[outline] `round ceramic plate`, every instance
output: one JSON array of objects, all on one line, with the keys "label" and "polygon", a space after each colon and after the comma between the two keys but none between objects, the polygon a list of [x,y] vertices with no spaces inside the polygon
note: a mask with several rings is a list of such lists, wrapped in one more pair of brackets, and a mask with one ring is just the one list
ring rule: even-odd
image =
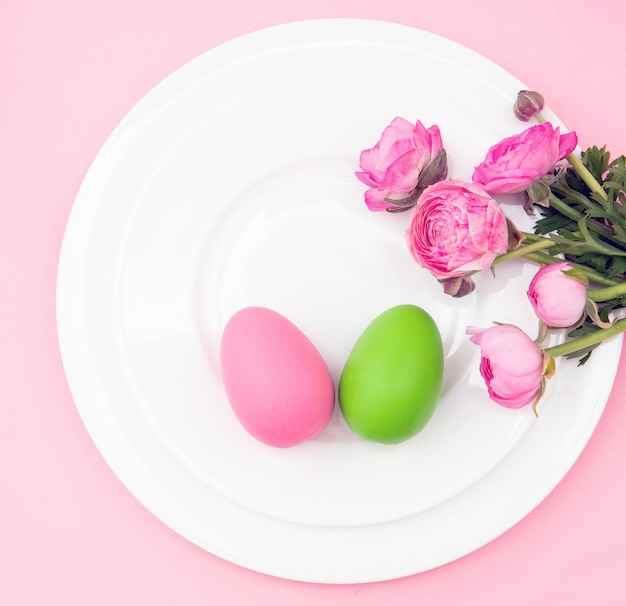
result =
[{"label": "round ceramic plate", "polygon": [[[617,366],[620,339],[604,344],[584,367],[562,360],[535,419],[530,409],[509,411],[490,402],[478,371],[479,351],[466,339],[465,328],[507,321],[534,332],[535,320],[524,293],[535,267],[512,263],[479,277],[476,293],[457,301],[443,294],[438,284],[411,259],[403,241],[409,215],[368,212],[363,202],[364,186],[355,178],[360,150],[374,145],[384,127],[397,115],[441,127],[452,176],[467,180],[491,144],[524,128],[512,115],[512,104],[522,84],[496,65],[455,43],[408,27],[372,21],[324,20],[283,25],[240,38],[206,53],[172,74],[134,107],[102,147],[80,189],[67,226],[58,274],[58,328],[64,364],[76,405],[99,451],[132,493],[172,529],[212,553],[248,568],[285,578],[328,583],[366,582],[405,576],[450,562],[493,540],[532,510],[560,481],[586,444],[604,407]],[[291,449],[273,449],[252,439],[235,420],[221,385],[218,353],[222,328],[236,309],[261,304],[282,313],[302,329],[325,357],[336,382],[352,345],[368,323],[386,308],[405,302],[422,306],[437,320],[444,342],[446,361],[443,395],[431,423],[416,437],[395,447],[368,443],[351,433],[338,412],[319,438]],[[518,222],[529,221],[510,200],[503,208]]]}]

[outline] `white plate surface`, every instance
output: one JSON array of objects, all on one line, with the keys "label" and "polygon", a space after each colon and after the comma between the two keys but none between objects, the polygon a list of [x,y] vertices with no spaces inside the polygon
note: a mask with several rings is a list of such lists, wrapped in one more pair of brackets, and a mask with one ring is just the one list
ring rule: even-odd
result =
[{"label": "white plate surface", "polygon": [[[525,127],[512,116],[512,103],[522,83],[491,62],[450,41],[408,27],[372,21],[324,20],[290,24],[257,32],[214,49],[182,67],[148,94],[127,116],[104,145],[84,180],[69,220],[61,254],[58,279],[58,329],[64,364],[76,405],[99,451],[128,488],[147,508],[178,533],[218,556],[252,569],[285,578],[328,583],[366,582],[406,576],[450,562],[489,542],[523,518],[555,487],[581,452],[602,413],[617,366],[621,338],[603,345],[583,368],[562,360],[535,419],[530,409],[512,412],[490,402],[478,371],[479,352],[463,334],[467,325],[488,326],[494,320],[514,323],[533,333],[536,323],[524,293],[535,268],[518,263],[498,268],[497,279],[481,274],[475,294],[457,301],[443,295],[437,283],[411,260],[402,238],[409,216],[371,213],[363,206],[363,186],[354,177],[360,150],[374,144],[383,128],[396,115],[441,126],[452,176],[468,179],[490,144]],[[338,412],[320,438],[291,449],[272,449],[251,439],[236,422],[222,389],[217,353],[224,324],[239,307],[263,304],[284,314],[304,330],[326,358],[336,381],[354,340],[378,313],[401,302],[419,304],[433,315],[442,332],[447,357],[443,396],[430,425],[414,439],[392,448],[368,443],[351,434]],[[504,210],[520,222],[525,218],[513,204]]]}]

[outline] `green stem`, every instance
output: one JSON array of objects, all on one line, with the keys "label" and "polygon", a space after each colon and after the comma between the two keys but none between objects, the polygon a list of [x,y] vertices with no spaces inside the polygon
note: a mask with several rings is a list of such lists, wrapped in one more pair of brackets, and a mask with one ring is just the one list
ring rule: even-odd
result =
[{"label": "green stem", "polygon": [[566,158],[580,177],[584,181],[591,191],[596,193],[601,196],[602,199],[606,201],[609,197],[602,187],[578,157],[574,153],[570,153]]},{"label": "green stem", "polygon": [[570,354],[583,350],[591,346],[599,343],[626,330],[626,318],[616,322],[609,328],[597,330],[582,337],[568,341],[559,345],[551,347],[545,349],[544,352],[554,357]]},{"label": "green stem", "polygon": [[500,255],[493,261],[492,266],[515,258],[523,257],[530,253],[546,249],[556,245],[556,243],[551,240],[546,239],[542,239],[533,242],[527,245],[521,245],[517,248]]},{"label": "green stem", "polygon": [[[572,208],[567,204],[553,194],[550,195],[550,206],[556,210],[561,214],[572,220],[577,222],[586,215]],[[587,227],[591,230],[600,235],[609,241],[619,246],[623,243],[616,239],[613,231],[596,221],[591,220],[587,222]]]},{"label": "green stem", "polygon": [[[573,267],[583,271],[587,276],[591,282],[608,287],[615,287],[624,285],[623,281],[611,278],[587,266],[541,252],[542,251],[556,245],[557,243],[538,235],[522,232],[529,244],[521,245],[517,248],[500,255],[493,261],[492,266],[517,258],[523,257],[528,260],[536,263],[545,265],[553,263],[566,261]],[[604,289],[598,289],[599,296],[603,296]],[[615,297],[608,297],[605,299],[595,299],[596,301],[607,300]]]},{"label": "green stem", "polygon": [[537,234],[521,231],[523,232],[521,232],[524,237],[524,242],[529,243],[533,242],[537,242],[546,240],[547,239],[543,236]]},{"label": "green stem", "polygon": [[[611,278],[585,265],[541,252],[541,251],[556,245],[558,243],[539,235],[526,232],[521,232],[529,244],[522,244],[516,249],[507,252],[497,257],[491,265],[495,265],[516,258],[523,257],[528,260],[536,263],[545,265],[553,263],[566,261],[573,267],[578,269],[584,272],[592,283],[608,287],[612,287],[623,285],[623,280]],[[599,296],[603,296],[599,289]]]},{"label": "green stem", "polygon": [[622,281],[621,283],[600,289],[588,289],[587,294],[588,298],[596,302],[601,302],[624,296],[626,296],[626,282]]},{"label": "green stem", "polygon": [[[595,178],[574,153],[570,153],[566,158],[576,172],[587,185],[591,191],[596,193],[601,196],[604,200],[607,200],[607,194]],[[545,123],[546,119],[541,112],[536,112],[535,117],[538,123]]]},{"label": "green stem", "polygon": [[551,193],[550,198],[550,206],[565,216],[575,221],[577,221],[584,216],[583,214],[578,211],[574,209]]},{"label": "green stem", "polygon": [[[608,277],[603,274],[592,269],[584,265],[570,261],[566,261],[575,268],[584,272],[591,282],[604,286],[610,287],[622,284],[622,281]],[[545,265],[558,262],[563,262],[564,259],[540,252],[535,252],[526,254],[524,258],[536,263]]]}]

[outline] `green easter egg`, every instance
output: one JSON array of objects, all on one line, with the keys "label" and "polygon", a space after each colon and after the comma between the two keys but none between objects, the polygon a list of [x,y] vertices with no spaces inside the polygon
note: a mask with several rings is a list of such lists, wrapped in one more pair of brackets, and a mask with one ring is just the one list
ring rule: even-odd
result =
[{"label": "green easter egg", "polygon": [[382,313],[368,325],[355,344],[343,368],[338,387],[338,399],[344,418],[354,432],[367,440],[388,444],[400,443],[414,436],[424,428],[433,415],[440,396],[443,379],[443,346],[439,331],[432,317],[425,310],[409,304],[395,306]]}]

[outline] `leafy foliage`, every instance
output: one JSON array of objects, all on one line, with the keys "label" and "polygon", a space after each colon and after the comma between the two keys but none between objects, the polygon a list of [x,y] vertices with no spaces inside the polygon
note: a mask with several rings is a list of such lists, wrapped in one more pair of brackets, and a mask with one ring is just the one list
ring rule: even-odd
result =
[{"label": "leafy foliage", "polygon": [[[626,158],[622,156],[612,160],[607,149],[594,146],[581,153],[582,164],[602,187],[602,192],[592,190],[573,168],[561,169],[550,184],[551,195],[549,208],[541,207],[541,217],[535,224],[535,234],[549,238],[554,245],[544,251],[552,256],[563,257],[586,271],[592,285],[600,279],[602,286],[623,284],[626,279]],[[606,323],[612,310],[626,306],[626,296],[617,296],[597,304],[599,316]],[[588,316],[583,324],[568,335],[572,338],[577,338],[601,329]],[[568,357],[581,357],[580,364],[585,363],[593,348],[577,352]]]}]

